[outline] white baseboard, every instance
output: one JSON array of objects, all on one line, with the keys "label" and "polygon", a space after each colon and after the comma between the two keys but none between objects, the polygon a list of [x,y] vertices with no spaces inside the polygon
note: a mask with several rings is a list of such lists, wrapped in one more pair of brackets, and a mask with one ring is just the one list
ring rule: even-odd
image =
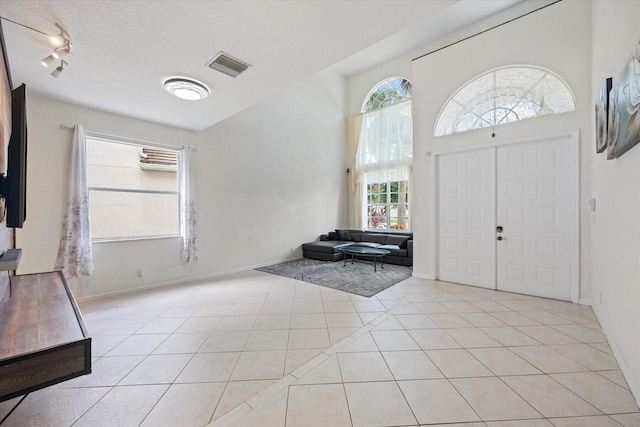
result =
[{"label": "white baseboard", "polygon": [[581,305],[590,306],[592,306],[592,303],[590,298],[581,298],[578,303]]},{"label": "white baseboard", "polygon": [[414,272],[413,274],[412,272],[412,277],[420,278],[422,279],[435,280],[435,277],[431,274],[418,273]]},{"label": "white baseboard", "polygon": [[171,286],[176,286],[214,279],[219,277],[251,270],[266,266],[300,259],[300,257],[291,258],[267,262],[250,266],[244,266],[239,268],[213,273],[195,276],[191,276],[184,278],[155,283],[142,286],[115,291],[98,294],[84,297],[80,297],[76,299],[79,302],[88,302],[114,296],[120,296],[147,290],[156,289]]},{"label": "white baseboard", "polygon": [[638,406],[640,406],[640,389],[639,385],[631,374],[631,372],[622,357],[615,342],[612,341],[611,336],[608,332],[608,328],[603,322],[596,305],[593,305],[592,308],[597,319],[606,338],[625,379],[635,399]]}]

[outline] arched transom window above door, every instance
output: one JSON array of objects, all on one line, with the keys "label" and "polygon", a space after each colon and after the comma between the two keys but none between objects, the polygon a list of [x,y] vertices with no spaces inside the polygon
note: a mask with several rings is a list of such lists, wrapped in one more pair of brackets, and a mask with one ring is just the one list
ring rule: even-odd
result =
[{"label": "arched transom window above door", "polygon": [[451,96],[442,109],[436,121],[434,133],[436,137],[470,130],[496,126],[525,119],[551,114],[557,114],[575,110],[575,101],[571,89],[561,78],[550,70],[533,66],[509,66],[483,73],[461,87]]}]

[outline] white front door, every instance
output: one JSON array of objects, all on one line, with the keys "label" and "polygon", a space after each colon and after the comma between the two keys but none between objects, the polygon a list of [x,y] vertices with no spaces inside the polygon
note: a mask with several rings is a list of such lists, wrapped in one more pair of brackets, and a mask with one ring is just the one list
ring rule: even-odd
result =
[{"label": "white front door", "polygon": [[439,187],[439,212],[440,224],[438,236],[440,251],[438,270],[440,280],[495,289],[495,235],[494,231],[495,217],[495,148],[488,148],[477,150],[440,156],[438,165]]},{"label": "white front door", "polygon": [[571,301],[576,279],[577,187],[576,155],[571,135],[535,141],[439,155],[437,163],[438,243],[437,276],[439,280],[531,295]]},{"label": "white front door", "polygon": [[499,147],[497,151],[497,226],[502,228],[502,232],[496,234],[497,240],[497,288],[501,290],[570,301],[573,269],[573,243],[576,218],[574,214],[575,183],[571,139],[566,137]]}]

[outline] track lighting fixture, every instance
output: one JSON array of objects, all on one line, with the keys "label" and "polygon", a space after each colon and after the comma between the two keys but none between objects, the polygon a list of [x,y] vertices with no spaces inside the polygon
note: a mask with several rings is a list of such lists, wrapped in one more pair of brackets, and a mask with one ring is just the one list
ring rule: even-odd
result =
[{"label": "track lighting fixture", "polygon": [[59,77],[62,73],[64,70],[64,66],[69,64],[64,60],[61,60],[60,66],[59,66],[51,72],[51,76],[55,78],[59,78]]},{"label": "track lighting fixture", "polygon": [[49,37],[51,41],[56,47],[50,55],[41,60],[41,64],[46,67],[48,67],[56,60],[61,60],[60,66],[59,66],[50,73],[54,78],[58,78],[64,69],[64,66],[69,64],[67,62],[61,59],[71,53],[70,51],[72,46],[69,34],[64,28],[57,23],[54,24],[58,28],[61,34]]},{"label": "track lighting fixture", "polygon": [[60,66],[56,67],[51,73],[54,78],[58,78],[68,64],[63,58],[70,54],[72,45],[69,33],[59,24],[55,22],[55,26],[59,29],[60,34],[56,35],[52,35],[29,26],[0,16],[0,19],[8,21],[48,37],[51,42],[55,47],[52,53],[40,61],[41,65],[48,68],[55,60],[60,60]]}]

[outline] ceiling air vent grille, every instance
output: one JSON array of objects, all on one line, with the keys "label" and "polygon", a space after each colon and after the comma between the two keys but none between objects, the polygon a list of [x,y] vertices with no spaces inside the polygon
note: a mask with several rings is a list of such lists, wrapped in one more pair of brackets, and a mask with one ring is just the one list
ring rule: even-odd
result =
[{"label": "ceiling air vent grille", "polygon": [[235,78],[250,67],[250,65],[244,62],[230,56],[224,52],[220,52],[207,64],[209,67],[222,73]]}]

